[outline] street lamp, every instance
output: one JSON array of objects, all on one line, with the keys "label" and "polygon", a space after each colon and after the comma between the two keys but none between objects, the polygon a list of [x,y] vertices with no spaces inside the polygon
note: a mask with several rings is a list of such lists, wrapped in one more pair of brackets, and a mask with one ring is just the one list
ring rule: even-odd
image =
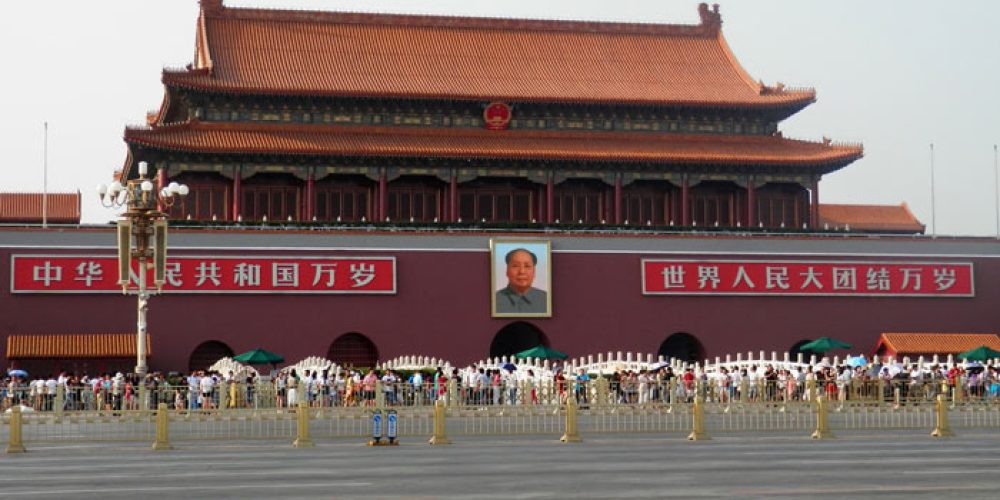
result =
[{"label": "street lamp", "polygon": [[[144,161],[138,163],[139,178],[126,181],[125,186],[117,181],[107,185],[99,185],[96,190],[105,208],[122,207],[128,208],[117,221],[119,283],[125,295],[130,292],[129,286],[133,276],[131,263],[134,258],[138,261],[137,288],[134,292],[138,297],[137,314],[137,359],[135,373],[143,377],[147,373],[146,352],[146,318],[149,296],[160,291],[165,281],[167,237],[167,215],[158,210],[158,205],[169,207],[190,191],[186,185],[172,182],[158,192],[154,191],[154,184],[148,177],[148,163]],[[154,271],[155,290],[147,290],[147,275],[151,260]]]}]

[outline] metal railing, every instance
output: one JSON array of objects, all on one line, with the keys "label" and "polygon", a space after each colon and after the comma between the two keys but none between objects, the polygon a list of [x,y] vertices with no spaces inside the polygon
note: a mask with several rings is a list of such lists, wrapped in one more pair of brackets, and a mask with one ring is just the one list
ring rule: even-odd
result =
[{"label": "metal railing", "polygon": [[[463,387],[455,380],[443,387],[378,385],[355,402],[319,392],[311,399],[307,390],[291,407],[265,385],[242,391],[239,385],[216,387],[211,394],[194,394],[200,404],[193,409],[177,388],[141,392],[131,399],[125,394],[94,392],[92,400],[75,389],[40,398],[13,396],[12,401],[38,403],[40,410],[17,404],[18,438],[25,442],[152,441],[157,438],[156,407],[164,404],[171,439],[182,441],[263,439],[288,440],[295,438],[299,417],[304,411],[310,435],[317,439],[364,438],[370,434],[374,413],[390,410],[397,414],[399,436],[419,439],[435,434],[434,403],[439,402],[446,420],[443,430],[452,436],[513,435],[558,435],[566,430],[567,415],[572,412],[580,434],[643,433],[686,433],[700,417],[705,432],[806,432],[819,426],[817,402],[823,400],[830,429],[932,429],[940,416],[936,414],[939,395],[954,428],[1000,428],[1000,400],[990,388],[951,386],[944,380],[919,383],[885,380],[859,380],[837,384],[809,380],[801,382],[741,381],[734,385],[719,381],[663,380],[636,384],[598,379],[590,381],[556,381],[531,384],[526,381],[511,387]],[[3,412],[0,442],[12,439],[13,411]],[[693,402],[699,401],[701,416],[696,418]],[[164,401],[164,393],[174,396],[173,406]]]}]

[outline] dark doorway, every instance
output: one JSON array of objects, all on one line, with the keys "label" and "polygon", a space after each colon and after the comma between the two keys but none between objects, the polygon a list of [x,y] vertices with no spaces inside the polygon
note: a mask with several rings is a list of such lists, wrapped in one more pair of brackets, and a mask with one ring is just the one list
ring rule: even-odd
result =
[{"label": "dark doorway", "polygon": [[332,343],[327,353],[327,358],[335,363],[345,367],[360,368],[374,368],[378,361],[378,350],[374,343],[365,336],[356,332],[350,332],[339,337]]},{"label": "dark doorway", "polygon": [[218,341],[206,341],[199,345],[192,353],[189,358],[189,372],[208,369],[213,364],[224,357],[232,357],[234,354],[233,350],[226,344]]},{"label": "dark doorway", "polygon": [[519,321],[509,324],[497,332],[490,346],[489,357],[492,358],[504,356],[512,356],[517,353],[539,345],[544,345],[548,347],[549,343],[543,332],[533,325],[529,323]]},{"label": "dark doorway", "polygon": [[674,358],[686,362],[698,362],[704,359],[705,352],[703,347],[696,337],[687,333],[679,332],[671,335],[661,344],[657,354],[667,359]]},{"label": "dark doorway", "polygon": [[795,361],[799,353],[802,353],[805,360],[808,361],[809,357],[812,353],[801,351],[801,346],[813,341],[809,339],[802,339],[791,346],[788,351],[790,360]]}]

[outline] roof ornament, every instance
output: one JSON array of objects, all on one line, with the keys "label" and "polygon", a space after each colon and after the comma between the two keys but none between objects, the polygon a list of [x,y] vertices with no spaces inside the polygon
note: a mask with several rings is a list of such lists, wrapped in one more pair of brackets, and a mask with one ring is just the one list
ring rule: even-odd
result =
[{"label": "roof ornament", "polygon": [[719,4],[713,4],[711,11],[707,3],[701,3],[698,8],[701,21],[701,25],[711,31],[717,31],[721,29],[722,22],[720,13],[719,12]]},{"label": "roof ornament", "polygon": [[220,13],[224,9],[223,0],[199,0],[200,5],[202,10],[207,13],[216,14]]}]

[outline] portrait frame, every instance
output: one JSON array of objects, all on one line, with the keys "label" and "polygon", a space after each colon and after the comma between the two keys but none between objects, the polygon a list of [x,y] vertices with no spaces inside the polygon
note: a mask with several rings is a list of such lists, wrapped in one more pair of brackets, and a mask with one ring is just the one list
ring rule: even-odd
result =
[{"label": "portrait frame", "polygon": [[[551,240],[507,239],[499,238],[490,240],[490,294],[491,316],[497,318],[546,318],[552,316],[552,279]],[[507,273],[507,255],[516,250],[525,250],[534,255],[537,261],[534,265],[535,272],[531,287],[534,289],[528,297],[534,296],[537,305],[544,303],[544,307],[539,306],[537,310],[513,310],[513,301],[508,300],[510,280]],[[538,290],[544,294],[544,298],[540,300]],[[536,309],[528,302],[528,309]]]}]

